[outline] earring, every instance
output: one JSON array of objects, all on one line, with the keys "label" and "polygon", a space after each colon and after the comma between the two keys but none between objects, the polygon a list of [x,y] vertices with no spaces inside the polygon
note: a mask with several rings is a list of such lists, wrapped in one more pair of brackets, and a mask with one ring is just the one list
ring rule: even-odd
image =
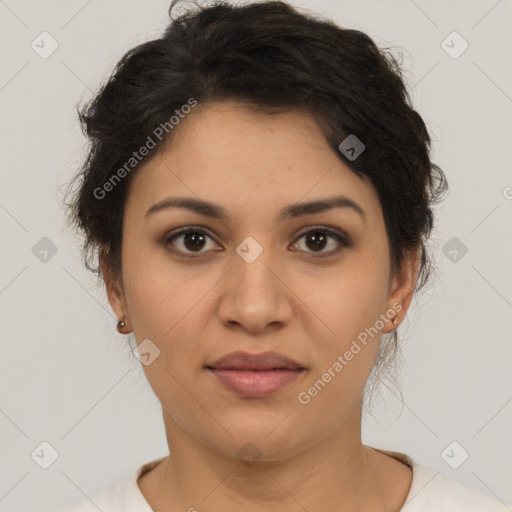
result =
[{"label": "earring", "polygon": [[398,320],[396,314],[393,318],[393,324],[395,329],[395,331],[398,325]]},{"label": "earring", "polygon": [[117,329],[120,333],[124,334],[122,330],[126,325],[124,321],[124,314],[122,320],[119,321],[117,325]]}]

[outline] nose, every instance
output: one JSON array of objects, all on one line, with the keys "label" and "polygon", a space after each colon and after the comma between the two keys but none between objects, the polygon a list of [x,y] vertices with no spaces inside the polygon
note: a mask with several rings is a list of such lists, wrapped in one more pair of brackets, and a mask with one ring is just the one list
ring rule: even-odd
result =
[{"label": "nose", "polygon": [[228,326],[237,326],[253,333],[258,333],[268,329],[276,329],[290,322],[293,314],[293,309],[294,294],[286,284],[286,278],[284,266],[278,260],[270,249],[263,248],[262,252],[252,261],[237,253],[233,254],[232,269],[222,282],[222,293],[219,314],[221,321]]}]

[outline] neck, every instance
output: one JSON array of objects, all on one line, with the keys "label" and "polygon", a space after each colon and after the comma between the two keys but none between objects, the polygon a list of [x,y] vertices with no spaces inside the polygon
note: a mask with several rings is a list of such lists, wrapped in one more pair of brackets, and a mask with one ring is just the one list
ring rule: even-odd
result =
[{"label": "neck", "polygon": [[[141,488],[154,510],[211,510],[261,512],[271,510],[335,510],[339,512],[358,510],[381,510],[384,503],[391,499],[381,476],[383,465],[382,457],[389,458],[363,445],[360,436],[360,409],[358,414],[351,415],[353,419],[314,445],[298,449],[287,456],[270,460],[264,456],[250,464],[230,454],[224,453],[190,435],[176,423],[172,417],[164,411],[164,420],[171,455],[155,468],[151,485],[147,481]],[[403,489],[399,501],[406,498]]]}]

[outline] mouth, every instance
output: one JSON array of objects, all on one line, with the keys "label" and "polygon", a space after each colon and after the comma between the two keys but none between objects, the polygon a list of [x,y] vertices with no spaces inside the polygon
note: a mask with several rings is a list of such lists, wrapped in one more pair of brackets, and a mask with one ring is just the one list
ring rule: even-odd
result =
[{"label": "mouth", "polygon": [[271,395],[289,384],[305,371],[305,369],[298,369],[294,370],[284,369],[251,370],[229,369],[221,369],[209,368],[208,370],[226,387],[232,391],[242,396],[256,398],[262,398]]},{"label": "mouth", "polygon": [[274,352],[267,352],[260,354],[253,354],[242,352],[235,352],[225,356],[210,364],[205,366],[206,370],[216,377],[219,383],[233,392],[244,397],[262,398],[273,394],[295,380],[308,369],[282,354]]}]

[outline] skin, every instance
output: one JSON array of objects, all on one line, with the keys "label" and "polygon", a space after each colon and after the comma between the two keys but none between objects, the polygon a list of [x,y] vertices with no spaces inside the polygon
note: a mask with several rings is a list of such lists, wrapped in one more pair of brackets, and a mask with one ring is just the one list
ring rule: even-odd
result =
[{"label": "skin", "polygon": [[[273,116],[248,110],[240,103],[228,101],[198,106],[174,129],[166,147],[136,171],[129,193],[123,218],[122,273],[117,279],[101,260],[110,304],[120,320],[124,316],[127,332],[133,331],[138,344],[148,338],[160,349],[160,356],[143,370],[161,404],[170,456],[137,481],[141,491],[154,510],[185,511],[194,506],[198,511],[397,511],[404,504],[413,476],[409,467],[361,443],[362,391],[375,361],[381,334],[395,329],[389,319],[379,333],[305,406],[296,399],[327,371],[365,328],[369,328],[394,304],[402,305],[397,320],[403,319],[409,307],[418,270],[418,251],[411,252],[400,275],[391,276],[387,235],[378,194],[370,182],[357,177],[331,150],[311,115],[299,110]],[[294,381],[265,399],[241,397],[223,386],[203,365],[235,350],[259,353],[269,350],[280,352],[308,368]],[[276,222],[277,212],[284,206],[344,194],[365,209],[365,219],[347,207]],[[219,204],[229,212],[227,220],[209,218],[184,209],[169,208],[145,218],[146,211],[158,201],[171,196],[195,197]],[[330,237],[324,246],[309,244],[303,235],[317,225],[347,233],[352,243],[346,248]],[[164,236],[188,225],[202,230],[206,237],[196,250],[182,235],[165,245]],[[250,265],[235,250],[250,235],[264,250]],[[249,467],[236,453],[249,442],[257,447],[261,458]],[[195,256],[191,260],[172,252],[170,248]]]}]

